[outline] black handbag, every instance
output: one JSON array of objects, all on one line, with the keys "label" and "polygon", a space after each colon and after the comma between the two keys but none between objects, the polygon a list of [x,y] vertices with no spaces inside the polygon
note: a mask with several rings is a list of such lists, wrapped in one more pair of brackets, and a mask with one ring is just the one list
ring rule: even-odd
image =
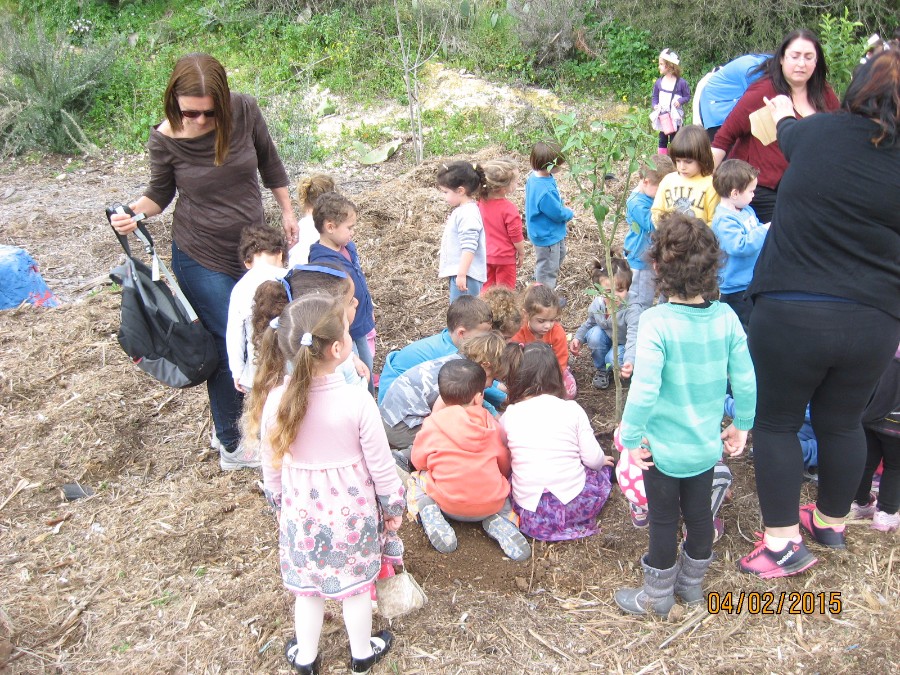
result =
[{"label": "black handbag", "polygon": [[[126,235],[115,233],[126,255],[125,263],[111,270],[110,278],[122,287],[121,320],[117,338],[122,348],[139,368],[164,384],[177,388],[191,387],[205,382],[217,368],[219,358],[214,338],[201,322],[172,275],[155,251],[152,236],[140,221],[134,233],[142,243],[151,261],[151,268],[133,256]],[[108,220],[114,212],[134,214],[127,206],[114,205],[106,209]]]}]

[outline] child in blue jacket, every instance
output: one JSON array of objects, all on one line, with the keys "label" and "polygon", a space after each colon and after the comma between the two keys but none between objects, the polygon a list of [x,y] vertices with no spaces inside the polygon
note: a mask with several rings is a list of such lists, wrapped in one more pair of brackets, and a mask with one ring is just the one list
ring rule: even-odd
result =
[{"label": "child in blue jacket", "polygon": [[567,233],[566,224],[575,216],[572,210],[564,206],[553,174],[557,173],[565,160],[559,145],[552,142],[538,142],[533,148],[530,157],[530,162],[533,170],[526,180],[525,191],[525,213],[528,236],[535,248],[536,261],[534,277],[536,281],[554,290],[557,284],[558,273],[566,254],[565,238]]},{"label": "child in blue jacket", "polygon": [[735,159],[723,161],[713,175],[713,186],[720,197],[720,202],[715,211],[711,226],[727,259],[720,273],[720,301],[730,306],[738,316],[745,331],[748,331],[752,302],[744,295],[751,282],[755,265],[767,235],[770,223],[761,224],[750,205],[757,183],[758,171],[747,162]]},{"label": "child in blue jacket", "polygon": [[355,246],[352,241],[357,218],[357,207],[347,198],[335,192],[324,193],[317,199],[312,214],[315,228],[320,234],[320,241],[311,245],[309,253],[309,263],[328,262],[335,263],[350,276],[354,284],[354,295],[358,303],[356,315],[350,327],[350,333],[356,353],[369,370],[369,391],[374,394],[374,388],[371,375],[373,371],[375,318],[373,303]]},{"label": "child in blue jacket", "polygon": [[675,171],[674,162],[666,155],[657,155],[650,164],[643,164],[640,169],[640,181],[626,201],[626,220],[629,227],[624,240],[624,253],[632,273],[631,292],[636,303],[646,308],[652,306],[655,295],[656,275],[651,266],[645,259],[645,254],[650,242],[650,237],[654,228],[651,216],[651,207],[661,181],[664,176]]}]

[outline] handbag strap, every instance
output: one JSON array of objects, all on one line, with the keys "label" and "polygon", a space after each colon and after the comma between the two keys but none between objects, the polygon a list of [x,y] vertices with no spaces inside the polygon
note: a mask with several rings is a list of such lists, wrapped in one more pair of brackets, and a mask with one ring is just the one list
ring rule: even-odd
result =
[{"label": "handbag strap", "polygon": [[[176,280],[163,261],[156,252],[152,237],[143,222],[139,219],[134,235],[143,243],[146,253],[151,257],[152,281],[158,281],[161,272],[173,293],[182,306],[191,322],[197,322],[199,317],[184,294]],[[114,204],[106,209],[107,220],[111,222],[111,216],[115,213],[124,213],[134,218],[136,214],[128,205]],[[133,257],[128,241],[127,235],[121,234],[113,228],[117,238],[129,259]]]}]

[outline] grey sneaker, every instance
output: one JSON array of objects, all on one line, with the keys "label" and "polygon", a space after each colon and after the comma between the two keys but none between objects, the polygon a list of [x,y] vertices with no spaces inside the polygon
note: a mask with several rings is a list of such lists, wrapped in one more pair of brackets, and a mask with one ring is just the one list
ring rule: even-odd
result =
[{"label": "grey sneaker", "polygon": [[261,462],[258,453],[253,450],[248,450],[241,442],[233,453],[228,451],[223,447],[220,451],[219,458],[220,469],[223,471],[231,471],[243,469],[255,469],[261,467]]},{"label": "grey sneaker", "polygon": [[419,515],[423,528],[429,540],[436,550],[442,553],[450,553],[456,550],[458,543],[455,532],[446,520],[437,504],[428,504],[420,510]]},{"label": "grey sneaker", "polygon": [[482,520],[482,526],[488,535],[499,543],[505,555],[514,561],[520,562],[529,559],[531,555],[531,548],[524,536],[512,522],[496,514]]},{"label": "grey sneaker", "polygon": [[610,370],[597,370],[592,380],[593,387],[603,390],[607,389],[610,385]]},{"label": "grey sneaker", "polygon": [[211,451],[216,452],[220,452],[225,449],[223,445],[219,440],[216,433],[215,429],[211,430],[210,443],[210,447]]}]

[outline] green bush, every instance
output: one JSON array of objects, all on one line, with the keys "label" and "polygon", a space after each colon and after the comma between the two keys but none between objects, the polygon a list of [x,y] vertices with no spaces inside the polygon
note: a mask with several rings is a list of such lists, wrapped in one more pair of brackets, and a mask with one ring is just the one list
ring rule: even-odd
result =
[{"label": "green bush", "polygon": [[845,8],[843,16],[839,17],[826,13],[819,22],[819,36],[828,69],[828,80],[840,98],[849,85],[853,73],[866,49],[866,37],[861,36],[862,22],[849,20],[849,11]]},{"label": "green bush", "polygon": [[612,90],[616,97],[636,102],[649,101],[653,83],[658,75],[657,62],[657,52],[652,46],[649,32],[636,29],[612,19],[606,19],[599,22],[590,22],[585,29],[586,40],[591,46],[586,45],[594,54],[581,53],[577,59],[566,62],[563,66],[564,72],[578,82],[596,89],[597,86]]},{"label": "green bush", "polygon": [[117,40],[96,46],[88,44],[76,48],[63,33],[49,34],[38,20],[27,26],[6,19],[0,26],[0,153],[5,156],[32,150],[71,152],[84,148],[88,144],[80,127],[82,116],[89,108],[108,75],[110,65],[118,48]]},{"label": "green bush", "polygon": [[518,31],[519,23],[506,9],[489,6],[480,7],[466,30],[457,32],[456,40],[465,56],[463,61],[467,67],[476,72],[503,76],[504,75],[531,80],[533,75],[534,54],[523,48]]},{"label": "green bush", "polygon": [[[766,2],[746,2],[736,3],[731,0],[707,0],[700,4],[687,0],[673,0],[663,3],[637,2],[633,0],[605,0],[604,9],[618,21],[631,26],[639,26],[653,36],[652,47],[656,52],[665,47],[673,48],[681,57],[687,80],[695,82],[710,65],[725,62],[739,55],[754,51],[766,52],[776,50],[784,35],[797,28],[815,28],[824,14],[842,15],[847,0],[820,0],[812,4],[806,0],[779,0],[774,4]],[[894,28],[897,15],[897,0],[858,0],[852,4],[855,12],[851,19],[860,21],[865,33],[879,32],[884,35]]]}]

